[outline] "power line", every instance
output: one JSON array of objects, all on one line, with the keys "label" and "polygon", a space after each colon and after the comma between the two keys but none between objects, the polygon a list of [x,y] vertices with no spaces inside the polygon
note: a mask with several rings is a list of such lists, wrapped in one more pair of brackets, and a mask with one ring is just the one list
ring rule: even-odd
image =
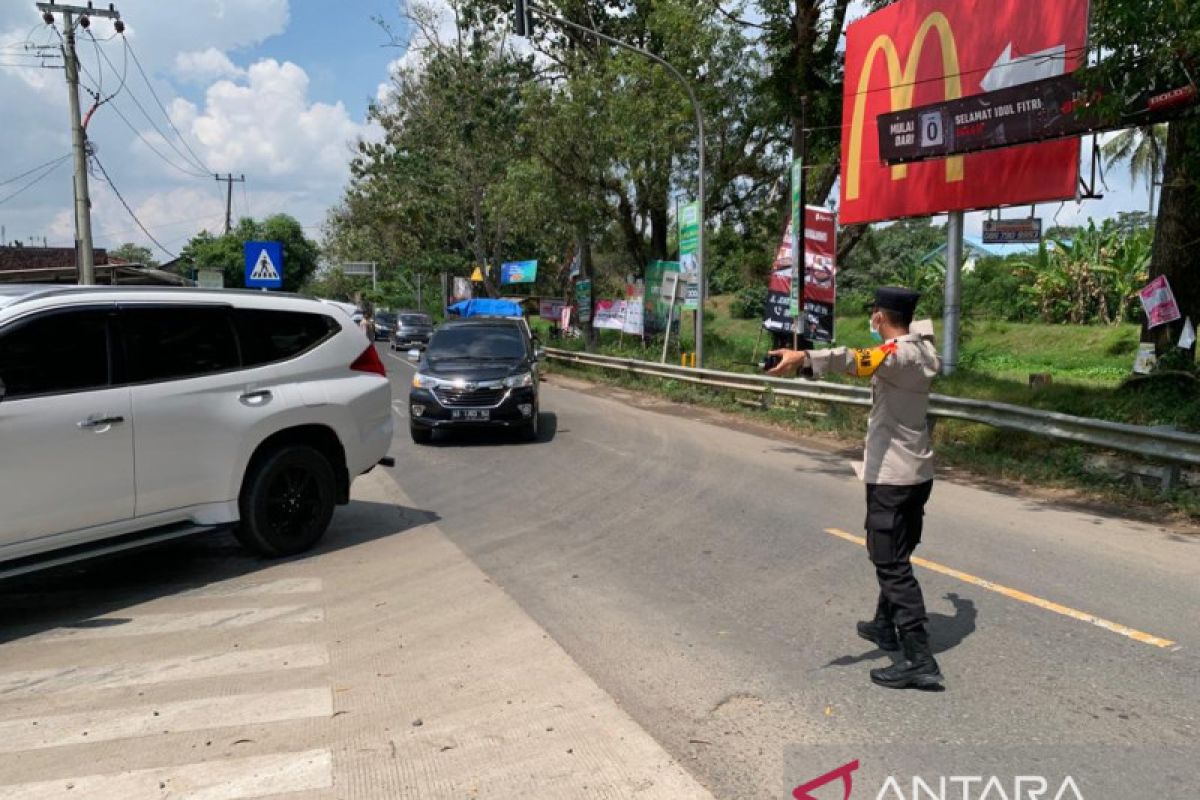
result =
[{"label": "power line", "polygon": [[40,167],[35,170],[44,170],[36,177],[18,189],[0,199],[0,206],[21,194],[33,186],[39,183],[48,177],[58,169],[64,163],[71,158],[70,154]]},{"label": "power line", "polygon": [[164,253],[172,260],[179,257],[167,249],[153,236],[137,216],[130,206],[113,183],[110,177],[97,157],[93,154],[92,159],[103,176],[106,182],[127,212],[143,233]]},{"label": "power line", "polygon": [[[172,149],[189,167],[196,166],[183,151],[178,148],[156,123],[130,89],[126,94],[166,145]],[[116,104],[112,102],[111,107],[126,123],[143,142],[158,156],[176,169],[193,177],[207,178],[210,173],[193,172],[188,169],[182,168],[164,156],[145,139],[119,110]],[[115,72],[115,67],[107,55],[101,51],[103,58]],[[95,78],[81,63],[80,65],[87,76],[94,82]]]},{"label": "power line", "polygon": [[41,170],[47,167],[55,165],[71,157],[70,152],[68,154],[58,157],[18,175],[0,181],[0,186],[15,182],[25,177]]},{"label": "power line", "polygon": [[134,50],[129,46],[127,38],[122,36],[126,43],[126,47],[146,85],[168,124],[178,137],[195,161],[195,164],[207,172],[211,172],[203,161],[192,149],[183,135],[178,129],[155,91]]}]

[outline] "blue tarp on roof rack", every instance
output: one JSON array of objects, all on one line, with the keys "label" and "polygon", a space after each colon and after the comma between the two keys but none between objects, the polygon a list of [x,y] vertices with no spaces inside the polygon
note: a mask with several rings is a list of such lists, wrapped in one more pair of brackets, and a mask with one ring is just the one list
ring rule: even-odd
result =
[{"label": "blue tarp on roof rack", "polygon": [[522,317],[523,313],[519,304],[508,300],[490,299],[483,298],[461,301],[451,305],[447,309],[449,313],[456,314],[464,318],[479,316]]}]

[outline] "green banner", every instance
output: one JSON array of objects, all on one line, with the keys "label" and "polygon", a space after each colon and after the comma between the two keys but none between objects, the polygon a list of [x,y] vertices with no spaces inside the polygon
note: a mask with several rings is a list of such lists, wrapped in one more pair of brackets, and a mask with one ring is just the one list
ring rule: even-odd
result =
[{"label": "green banner", "polygon": [[[647,333],[659,333],[666,329],[669,310],[668,298],[662,297],[661,292],[664,272],[680,272],[680,263],[673,261],[651,261],[645,269],[645,308],[644,325]],[[677,308],[675,317],[679,317]]]},{"label": "green banner", "polygon": [[699,202],[693,202],[681,206],[679,210],[679,238],[680,252],[679,271],[688,276],[689,286],[683,306],[687,310],[696,310],[698,306],[698,284],[694,283],[699,273],[700,228],[701,224]]},{"label": "green banner", "polygon": [[592,313],[592,281],[590,280],[580,280],[575,283],[575,295],[578,319],[580,323],[586,323],[591,321]]},{"label": "green banner", "polygon": [[800,315],[800,299],[803,282],[803,244],[800,240],[804,209],[802,193],[802,163],[800,159],[794,159],[791,170],[791,233],[792,271],[789,312],[792,319],[798,319]]}]

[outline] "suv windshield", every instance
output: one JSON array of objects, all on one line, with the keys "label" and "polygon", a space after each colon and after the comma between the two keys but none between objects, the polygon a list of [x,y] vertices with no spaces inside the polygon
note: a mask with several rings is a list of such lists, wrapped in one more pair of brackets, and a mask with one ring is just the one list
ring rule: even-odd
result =
[{"label": "suv windshield", "polygon": [[405,314],[400,316],[400,320],[401,324],[411,326],[430,325],[432,321],[429,316],[420,314]]},{"label": "suv windshield", "polygon": [[394,324],[397,318],[395,314],[384,312],[380,312],[375,315],[375,322],[382,324]]},{"label": "suv windshield", "polygon": [[521,332],[514,326],[467,326],[444,328],[435,333],[429,345],[428,355],[432,359],[518,359],[526,357],[526,345]]}]

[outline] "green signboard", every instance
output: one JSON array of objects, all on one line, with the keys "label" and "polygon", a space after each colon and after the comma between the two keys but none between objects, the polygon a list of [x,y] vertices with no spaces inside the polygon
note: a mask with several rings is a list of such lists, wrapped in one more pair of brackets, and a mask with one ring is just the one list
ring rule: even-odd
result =
[{"label": "green signboard", "polygon": [[591,321],[592,315],[592,281],[590,280],[580,280],[575,283],[575,294],[578,319],[580,323],[586,323]]},{"label": "green signboard", "polygon": [[679,207],[679,231],[680,259],[678,268],[688,279],[689,288],[683,308],[695,311],[698,307],[698,285],[696,281],[699,273],[700,217],[699,202],[693,202]]},{"label": "green signboard", "polygon": [[[681,266],[679,262],[671,261],[651,261],[645,269],[645,311],[644,324],[646,332],[662,332],[667,326],[669,307],[669,298],[662,295],[661,291],[664,273],[681,271]],[[678,307],[675,314],[676,321],[678,318]]]},{"label": "green signboard", "polygon": [[800,294],[803,283],[803,263],[801,233],[803,222],[804,205],[802,194],[802,163],[800,159],[794,159],[791,170],[791,232],[792,276],[790,294],[789,313],[793,320],[800,317]]}]

